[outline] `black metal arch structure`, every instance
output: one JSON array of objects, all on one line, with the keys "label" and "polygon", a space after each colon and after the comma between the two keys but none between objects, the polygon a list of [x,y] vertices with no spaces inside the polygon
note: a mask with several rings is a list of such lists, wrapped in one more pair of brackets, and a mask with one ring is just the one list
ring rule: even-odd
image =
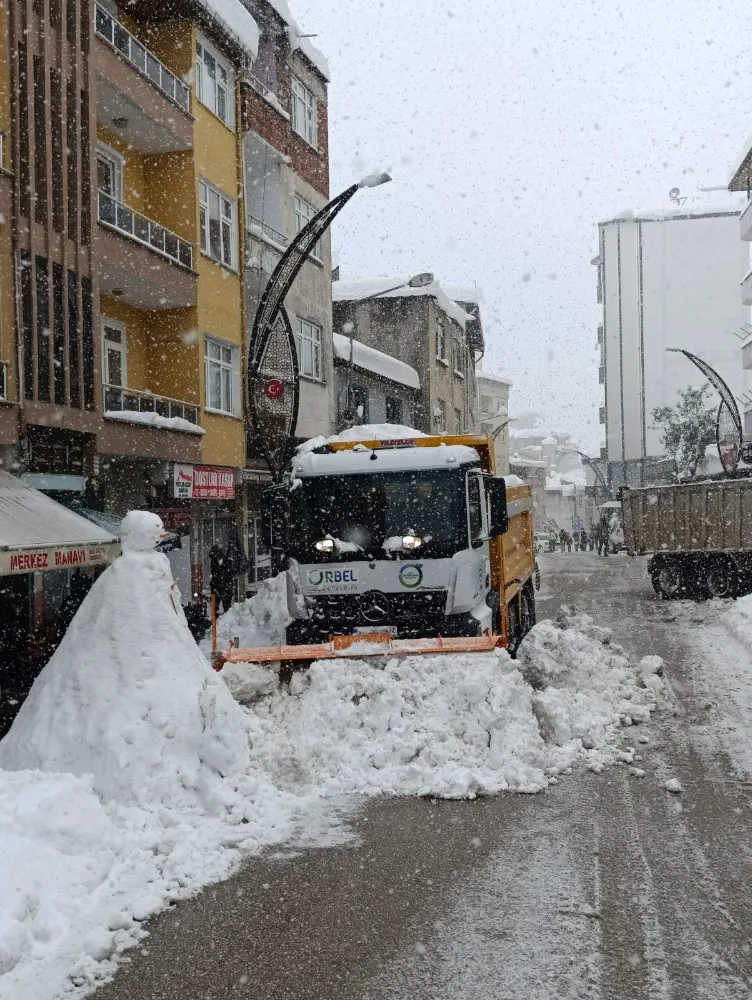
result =
[{"label": "black metal arch structure", "polygon": [[668,352],[684,354],[707,378],[721,397],[716,423],[716,444],[723,471],[731,476],[735,472],[738,465],[743,438],[742,420],[734,397],[724,380],[708,363],[686,350],[668,348]]},{"label": "black metal arch structure", "polygon": [[259,445],[275,482],[280,482],[289,455],[296,428],[299,402],[299,375],[297,355],[292,327],[284,303],[285,297],[308,256],[336,216],[360,188],[361,184],[354,184],[328,203],[297,235],[278,262],[262,295],[255,317],[249,345],[248,374],[248,397],[251,426],[247,429],[249,441]]}]

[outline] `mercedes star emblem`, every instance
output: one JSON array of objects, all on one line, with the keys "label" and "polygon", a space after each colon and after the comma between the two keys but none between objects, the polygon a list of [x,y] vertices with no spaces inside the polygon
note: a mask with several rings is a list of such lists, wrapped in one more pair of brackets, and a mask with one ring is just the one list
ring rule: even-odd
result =
[{"label": "mercedes star emblem", "polygon": [[383,593],[374,590],[365,593],[360,600],[360,609],[363,616],[368,622],[374,623],[383,621],[389,613],[390,607],[388,599]]}]

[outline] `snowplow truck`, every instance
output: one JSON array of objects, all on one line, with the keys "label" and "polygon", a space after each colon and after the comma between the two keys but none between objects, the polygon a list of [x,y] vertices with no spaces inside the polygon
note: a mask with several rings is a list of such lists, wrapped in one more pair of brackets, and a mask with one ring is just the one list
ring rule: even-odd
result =
[{"label": "snowplow truck", "polygon": [[525,633],[535,624],[533,508],[530,486],[510,485],[495,475],[493,444],[486,436],[441,436],[394,440],[334,441],[295,456],[290,481],[275,489],[272,544],[287,557],[287,609],[292,620],[287,628],[285,646],[260,649],[218,651],[215,658],[218,669],[226,661],[310,660],[345,655],[479,651],[503,646],[514,652]]}]

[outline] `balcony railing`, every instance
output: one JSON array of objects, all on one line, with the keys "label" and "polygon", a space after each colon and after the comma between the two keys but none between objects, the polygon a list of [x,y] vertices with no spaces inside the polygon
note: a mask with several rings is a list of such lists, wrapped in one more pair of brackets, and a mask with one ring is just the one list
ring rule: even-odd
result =
[{"label": "balcony railing", "polygon": [[249,214],[248,219],[249,229],[252,236],[254,230],[262,232],[266,237],[274,243],[281,246],[287,246],[289,240],[287,236],[274,228],[267,223],[253,215]]},{"label": "balcony railing", "polygon": [[147,49],[131,35],[123,25],[115,19],[109,11],[97,4],[95,11],[95,33],[125,58],[145,77],[176,105],[188,113],[190,106],[190,89]]},{"label": "balcony railing", "polygon": [[193,251],[192,246],[164,227],[133,210],[105,192],[98,191],[98,219],[100,223],[115,230],[152,249],[176,263],[192,271]]},{"label": "balcony railing", "polygon": [[154,413],[161,417],[168,418],[178,417],[198,427],[198,405],[161,396],[145,391],[131,389],[105,384],[104,389],[104,407],[106,412],[143,413]]}]

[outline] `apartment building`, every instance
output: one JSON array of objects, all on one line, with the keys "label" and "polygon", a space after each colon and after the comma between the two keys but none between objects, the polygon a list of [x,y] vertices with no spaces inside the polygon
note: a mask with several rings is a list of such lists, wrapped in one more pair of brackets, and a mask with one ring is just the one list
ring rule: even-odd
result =
[{"label": "apartment building", "polygon": [[[746,307],[752,306],[752,263],[749,246],[752,242],[752,142],[748,138],[732,168],[728,187],[730,192],[743,192],[748,200],[739,217],[739,233],[742,243],[742,257],[745,263],[743,276],[740,283],[741,302]],[[745,382],[743,395],[740,401],[743,412],[743,423],[744,437],[747,442],[752,438],[752,395],[749,384]],[[752,334],[748,334],[741,343],[742,367],[744,372],[752,370]],[[748,323],[744,329],[745,334],[751,329]]]},{"label": "apartment building", "polygon": [[[294,186],[309,208],[293,200],[284,235],[291,234],[298,216],[323,202],[328,189],[325,62],[293,22],[283,0],[259,1],[257,15],[237,0],[171,0],[156,5],[140,0],[10,0],[0,11],[0,213],[0,461],[30,484],[62,500],[122,516],[132,506],[157,510],[167,526],[183,534],[183,546],[171,558],[184,599],[207,583],[209,549],[236,540],[268,566],[253,517],[248,518],[248,497],[264,472],[247,469],[244,380],[247,333],[256,302],[249,293],[248,190],[254,198],[258,165],[244,142],[268,113],[284,124],[284,156],[311,181]],[[320,324],[320,353],[326,352],[327,297],[322,311],[299,305],[300,317]],[[260,80],[272,82],[275,72],[279,87],[261,95]],[[315,388],[324,394],[326,367]]]},{"label": "apartment building", "polygon": [[437,280],[411,287],[407,281],[399,278],[380,277],[355,280],[338,280],[332,284],[334,331],[340,333],[346,328],[357,341],[400,360],[417,372],[420,388],[414,403],[414,426],[422,432],[474,433],[478,425],[475,365],[484,348],[482,325],[479,311],[468,313],[450,297]]},{"label": "apartment building", "polygon": [[734,395],[741,398],[747,386],[739,361],[739,333],[750,314],[738,292],[749,284],[749,251],[739,240],[739,213],[735,210],[686,210],[682,208],[663,213],[615,218],[599,224],[599,252],[592,262],[598,269],[598,302],[602,310],[598,333],[600,356],[599,380],[605,391],[600,416],[605,432],[601,469],[613,490],[623,485],[638,486],[660,479],[665,473],[664,448],[652,415],[656,407],[676,404],[681,389],[702,383],[702,377],[684,356],[666,351],[670,348],[686,349],[708,362],[723,377]]},{"label": "apartment building", "polygon": [[510,441],[509,436],[509,393],[512,382],[500,376],[484,371],[479,367],[476,373],[478,404],[479,430],[483,433],[491,435],[494,442],[495,461],[497,473],[501,475],[509,474]]},{"label": "apartment building", "polygon": [[[245,0],[259,27],[258,57],[243,76],[242,101],[246,231],[247,237],[243,276],[246,299],[246,333],[249,337],[256,310],[268,280],[290,241],[329,200],[328,115],[327,87],[330,73],[325,58],[301,32],[284,0]],[[333,432],[336,408],[333,369],[331,275],[331,237],[328,231],[305,263],[285,300],[295,335],[300,373],[300,397],[297,435],[300,440]],[[265,465],[251,435],[245,482],[251,586],[271,572],[261,528],[262,491],[269,481]]]}]

